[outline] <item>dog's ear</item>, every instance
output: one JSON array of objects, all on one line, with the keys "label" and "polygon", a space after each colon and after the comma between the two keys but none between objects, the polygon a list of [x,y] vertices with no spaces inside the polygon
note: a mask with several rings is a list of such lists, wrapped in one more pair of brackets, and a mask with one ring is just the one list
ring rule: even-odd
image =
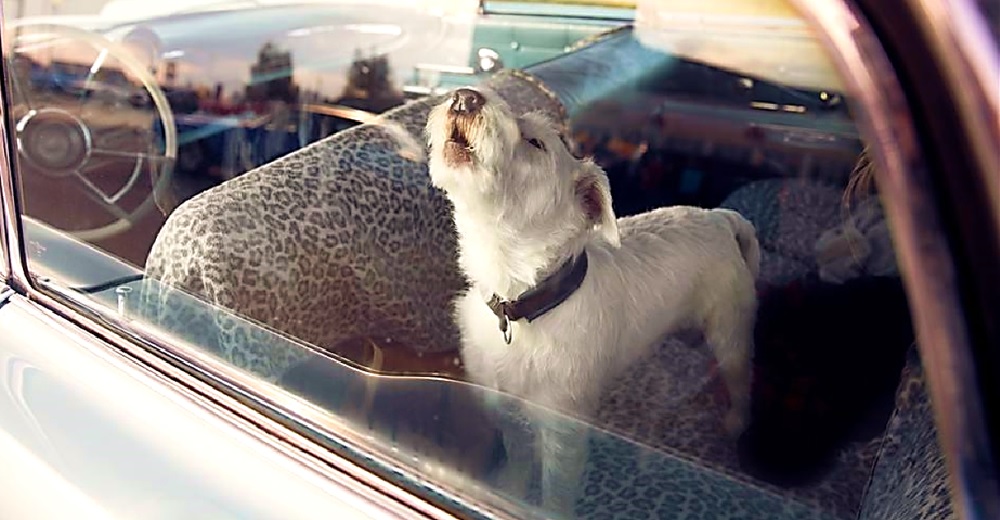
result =
[{"label": "dog's ear", "polygon": [[583,164],[582,172],[577,178],[575,187],[576,197],[588,221],[608,243],[615,247],[620,247],[620,236],[615,215],[613,211],[609,180],[605,172],[593,162],[588,161]]}]

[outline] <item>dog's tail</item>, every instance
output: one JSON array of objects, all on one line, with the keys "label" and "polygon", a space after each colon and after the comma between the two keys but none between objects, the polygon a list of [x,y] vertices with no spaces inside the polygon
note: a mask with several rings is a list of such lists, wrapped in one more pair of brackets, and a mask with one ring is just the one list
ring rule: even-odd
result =
[{"label": "dog's tail", "polygon": [[726,217],[733,232],[743,258],[755,280],[759,274],[761,255],[755,228],[751,222],[735,211],[727,209],[718,209],[718,211]]}]

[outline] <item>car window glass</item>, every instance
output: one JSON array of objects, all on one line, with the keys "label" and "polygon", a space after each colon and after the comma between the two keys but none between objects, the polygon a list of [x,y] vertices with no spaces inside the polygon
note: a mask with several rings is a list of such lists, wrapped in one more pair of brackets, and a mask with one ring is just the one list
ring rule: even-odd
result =
[{"label": "car window glass", "polygon": [[479,507],[521,517],[645,518],[652,517],[855,518],[894,417],[911,408],[898,389],[918,373],[908,309],[869,154],[841,78],[814,30],[786,1],[493,2],[430,0],[403,2],[177,2],[24,0],[4,3],[4,59],[27,256],[38,287],[94,311],[201,364],[223,363],[254,391],[273,392],[279,405],[322,419],[293,428],[449,509],[473,516]]}]

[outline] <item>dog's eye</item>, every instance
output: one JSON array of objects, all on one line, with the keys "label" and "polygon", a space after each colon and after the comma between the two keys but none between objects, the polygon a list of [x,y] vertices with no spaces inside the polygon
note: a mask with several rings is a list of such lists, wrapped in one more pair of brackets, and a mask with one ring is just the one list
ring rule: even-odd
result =
[{"label": "dog's eye", "polygon": [[546,148],[543,142],[538,139],[534,138],[529,138],[524,140],[528,141],[527,142],[536,148],[545,152]]}]

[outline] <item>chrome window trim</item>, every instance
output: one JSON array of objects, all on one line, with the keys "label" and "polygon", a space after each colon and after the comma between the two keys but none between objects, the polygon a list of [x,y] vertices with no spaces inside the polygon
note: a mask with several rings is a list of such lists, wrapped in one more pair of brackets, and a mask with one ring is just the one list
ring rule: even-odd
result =
[{"label": "chrome window trim", "polygon": [[[927,371],[940,444],[948,465],[953,501],[960,518],[979,518],[996,498],[983,494],[992,492],[982,481],[993,461],[978,392],[965,321],[962,315],[954,262],[943,226],[906,98],[879,40],[861,15],[857,5],[826,0],[791,0],[822,32],[821,36],[834,51],[832,58],[842,70],[849,96],[864,109],[855,115],[861,129],[876,152],[873,158],[881,174],[877,181],[892,229],[896,251],[914,319],[920,353]],[[968,2],[954,1],[951,5],[956,9],[970,9]],[[944,15],[935,25],[951,24]],[[955,17],[966,21],[971,14]]]}]

